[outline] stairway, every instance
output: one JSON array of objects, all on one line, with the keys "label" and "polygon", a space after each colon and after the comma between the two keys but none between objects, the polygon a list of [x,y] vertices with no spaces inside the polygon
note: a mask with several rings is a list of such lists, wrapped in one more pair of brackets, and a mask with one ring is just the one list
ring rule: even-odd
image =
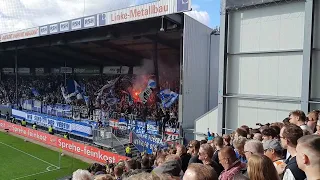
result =
[{"label": "stairway", "polygon": [[114,152],[113,150],[113,152],[118,154],[124,156],[126,155],[125,150],[125,148],[129,145],[131,149],[132,155],[132,157],[137,157],[140,152],[132,143],[126,143],[128,144],[118,145],[113,147]]}]

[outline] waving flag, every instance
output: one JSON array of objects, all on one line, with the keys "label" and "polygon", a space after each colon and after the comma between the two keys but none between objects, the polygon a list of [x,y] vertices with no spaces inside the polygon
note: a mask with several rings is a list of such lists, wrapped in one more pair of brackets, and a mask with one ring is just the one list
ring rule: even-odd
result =
[{"label": "waving flag", "polygon": [[124,92],[126,100],[129,104],[131,106],[133,103],[133,98],[130,93],[126,91],[122,91],[123,94]]},{"label": "waving flag", "polygon": [[118,99],[116,98],[107,98],[106,100],[106,104],[108,104],[110,106],[115,105],[118,101]]},{"label": "waving flag", "polygon": [[87,106],[89,106],[89,96],[83,96],[83,98]]},{"label": "waving flag", "polygon": [[38,92],[39,91],[34,88],[31,89],[32,94],[36,97],[40,96],[40,93]]},{"label": "waving flag", "polygon": [[67,83],[67,90],[69,94],[74,92],[79,93],[84,93],[85,88],[83,87],[85,86],[80,86],[78,82],[74,80],[70,79],[69,79]]},{"label": "waving flag", "polygon": [[151,88],[156,88],[156,82],[154,80],[150,79],[148,82],[148,87]]},{"label": "waving flag", "polygon": [[159,97],[160,98],[162,102],[162,106],[165,108],[169,108],[178,98],[178,94],[174,92],[169,89],[165,89],[161,91],[160,90]]},{"label": "waving flag", "polygon": [[148,82],[147,86],[144,91],[139,94],[139,97],[143,104],[145,104],[148,100],[152,92],[152,89],[156,88],[156,82],[154,80],[150,79]]}]

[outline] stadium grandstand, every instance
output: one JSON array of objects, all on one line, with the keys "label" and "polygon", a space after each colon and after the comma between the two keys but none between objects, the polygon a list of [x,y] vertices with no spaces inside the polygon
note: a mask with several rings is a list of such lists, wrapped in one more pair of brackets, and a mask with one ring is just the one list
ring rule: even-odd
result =
[{"label": "stadium grandstand", "polygon": [[[151,179],[218,180],[320,180],[320,116],[317,81],[318,77],[317,68],[319,21],[320,2],[313,0],[221,0],[221,28],[214,31],[182,12],[191,10],[191,2],[186,0],[176,1],[161,0],[138,6],[84,17],[1,35],[0,54],[1,82],[0,87],[1,115],[0,126],[0,179],[119,180]],[[76,31],[72,26],[80,26]]]}]

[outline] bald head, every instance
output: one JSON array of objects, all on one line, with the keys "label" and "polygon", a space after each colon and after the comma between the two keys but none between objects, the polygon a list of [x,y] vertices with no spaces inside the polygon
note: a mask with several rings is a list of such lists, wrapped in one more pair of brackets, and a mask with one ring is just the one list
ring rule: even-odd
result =
[{"label": "bald head", "polygon": [[218,178],[217,174],[213,168],[211,166],[205,165],[198,163],[193,163],[189,165],[188,168],[185,173],[183,177],[184,180],[218,180]]}]

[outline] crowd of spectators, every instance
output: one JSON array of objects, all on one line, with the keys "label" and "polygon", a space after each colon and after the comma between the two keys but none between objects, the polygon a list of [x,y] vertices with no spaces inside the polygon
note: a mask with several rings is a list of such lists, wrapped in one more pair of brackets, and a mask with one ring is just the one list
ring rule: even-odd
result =
[{"label": "crowd of spectators", "polygon": [[244,125],[235,130],[232,134],[224,134],[220,136],[214,133],[208,133],[209,136],[204,140],[199,141],[195,140],[190,141],[187,146],[180,144],[164,149],[160,149],[150,155],[146,154],[138,157],[119,162],[115,164],[108,164],[104,165],[94,164],[86,170],[78,170],[73,173],[73,180],[89,180],[152,179],[161,179],[165,180],[170,179],[197,180],[295,180],[320,180],[320,128],[319,111],[311,111],[307,117],[303,111],[297,110],[292,112],[283,121],[264,125],[258,124],[258,128],[250,128]]},{"label": "crowd of spectators", "polygon": [[[70,104],[80,106],[86,105],[90,112],[95,109],[100,109],[104,111],[132,114],[143,119],[150,118],[156,120],[160,120],[165,117],[169,120],[176,120],[178,116],[178,105],[177,100],[170,108],[164,109],[161,105],[161,101],[158,97],[159,90],[170,88],[172,91],[179,92],[179,85],[178,81],[170,81],[170,82],[160,79],[159,88],[154,90],[146,104],[141,103],[139,96],[140,93],[146,88],[149,78],[156,79],[152,76],[122,75],[83,75],[79,76],[73,75],[67,75],[67,76],[55,74],[38,76],[30,75],[18,76],[17,83],[15,77],[11,75],[2,76],[0,87],[0,100],[2,104],[21,104],[22,100],[31,99],[38,100],[47,105],[60,104],[67,104],[61,92],[61,86],[66,87],[66,83],[69,79],[76,80],[79,85],[85,88],[84,96],[85,95],[89,97],[89,102],[87,105],[83,99],[79,100],[75,95]],[[106,89],[101,98],[97,98],[99,90],[108,83],[114,83],[113,87]],[[118,101],[114,104],[107,103],[107,98],[114,98]],[[131,95],[133,102],[129,102],[127,97],[128,93]],[[16,83],[17,85],[17,99],[16,97]]]}]

